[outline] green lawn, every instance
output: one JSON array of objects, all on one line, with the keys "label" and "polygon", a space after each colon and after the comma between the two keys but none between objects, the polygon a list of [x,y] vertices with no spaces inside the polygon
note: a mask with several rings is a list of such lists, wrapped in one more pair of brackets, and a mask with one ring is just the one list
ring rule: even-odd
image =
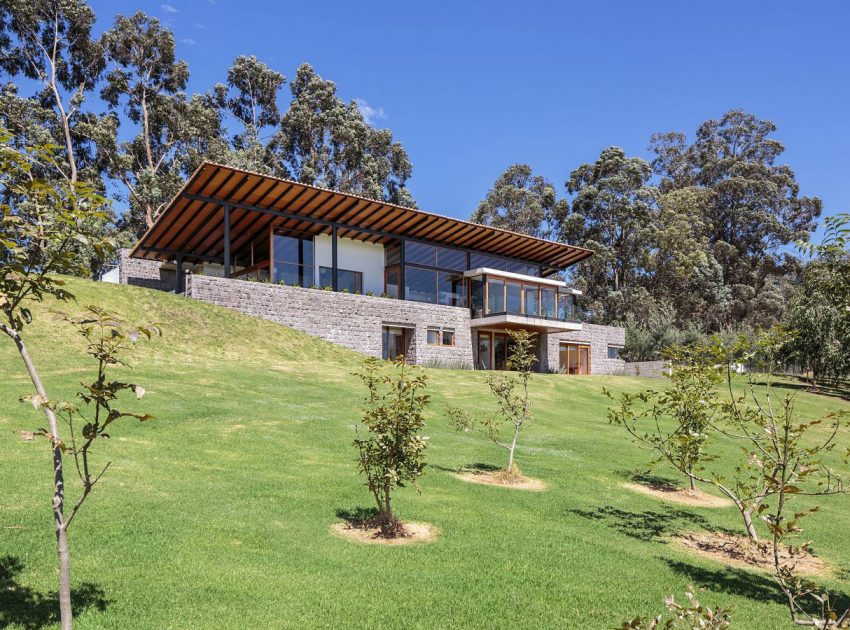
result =
[{"label": "green lawn", "polygon": [[[403,547],[362,546],[329,533],[338,510],[371,505],[358,476],[352,441],[361,395],[355,354],[276,325],[175,296],[135,288],[72,281],[80,304],[96,303],[137,320],[163,323],[164,338],[141,346],[132,356],[132,379],[146,386],[149,395],[130,407],[156,415],[151,423],[124,422],[97,451],[114,463],[70,531],[80,628],[413,627],[549,627],[610,628],[628,617],[658,613],[667,594],[682,595],[688,584],[706,588],[702,603],[732,607],[737,628],[788,628],[787,614],[768,577],[694,558],[666,541],[675,532],[739,526],[735,509],[695,509],[666,504],[621,488],[629,473],[649,461],[648,455],[631,444],[622,430],[607,424],[603,386],[618,392],[662,383],[622,377],[538,375],[532,384],[536,418],[523,435],[517,460],[525,473],[551,484],[545,493],[529,493],[456,481],[448,472],[468,463],[502,464],[503,453],[476,436],[454,434],[441,411],[448,400],[471,409],[491,409],[482,372],[429,370],[433,399],[427,433],[431,438],[421,496],[411,489],[397,493],[397,508],[404,519],[432,522],[443,532],[435,543]],[[0,583],[0,626],[35,628],[54,624],[55,549],[50,516],[51,460],[44,441],[23,441],[14,431],[44,426],[43,417],[16,399],[31,389],[12,344],[0,340]],[[80,338],[40,307],[31,334],[33,351],[54,397],[69,396],[78,380],[89,378]],[[815,550],[837,568],[827,587],[850,593],[850,497],[836,497],[809,524]],[[810,416],[848,405],[839,398],[801,394],[797,410]]]}]

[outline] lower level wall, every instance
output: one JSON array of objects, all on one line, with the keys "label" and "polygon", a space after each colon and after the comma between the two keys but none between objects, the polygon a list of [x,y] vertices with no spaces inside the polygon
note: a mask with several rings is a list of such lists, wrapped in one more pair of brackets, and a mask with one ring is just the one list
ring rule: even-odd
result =
[{"label": "lower level wall", "polygon": [[635,376],[651,378],[659,378],[670,374],[669,362],[662,360],[655,361],[627,362],[624,367],[623,374],[629,376]]},{"label": "lower level wall", "polygon": [[154,260],[148,260],[130,257],[130,250],[125,248],[119,250],[119,261],[118,265],[119,275],[119,283],[166,291],[173,291],[176,283],[176,272],[172,269],[161,269],[162,261]]},{"label": "lower level wall", "polygon": [[[412,331],[408,355],[413,362],[420,365],[439,365],[449,367],[472,368],[472,345],[469,310],[464,308],[420,303],[368,296],[197,275],[188,275],[186,287],[187,296],[276,322],[377,358],[382,355],[382,326],[400,326]],[[455,346],[434,346],[426,344],[428,327],[452,328],[455,333]]]}]

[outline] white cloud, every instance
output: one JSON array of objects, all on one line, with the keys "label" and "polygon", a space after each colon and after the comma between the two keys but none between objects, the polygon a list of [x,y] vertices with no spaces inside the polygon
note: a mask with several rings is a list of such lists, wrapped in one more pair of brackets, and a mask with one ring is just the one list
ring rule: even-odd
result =
[{"label": "white cloud", "polygon": [[378,120],[386,118],[385,112],[382,107],[375,108],[368,104],[367,100],[360,98],[355,98],[354,101],[363,116],[366,123],[372,125]]},{"label": "white cloud", "polygon": [[161,4],[161,10],[167,14],[171,14],[178,13],[178,9],[173,6],[169,4]]},{"label": "white cloud", "polygon": [[189,45],[195,45],[196,43],[195,39],[189,38],[181,38],[179,41],[182,43]]},{"label": "white cloud", "polygon": [[196,23],[198,22],[194,23],[193,24],[193,25],[195,28],[200,30],[205,29],[205,25],[201,23]]}]

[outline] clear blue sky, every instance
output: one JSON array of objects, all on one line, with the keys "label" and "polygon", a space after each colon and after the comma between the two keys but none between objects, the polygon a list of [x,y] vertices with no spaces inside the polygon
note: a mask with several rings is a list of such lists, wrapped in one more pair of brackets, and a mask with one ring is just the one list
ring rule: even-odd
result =
[{"label": "clear blue sky", "polygon": [[[821,196],[827,214],[850,210],[850,110],[850,3],[771,0],[758,2],[476,2],[284,2],[248,0],[170,0],[163,2],[98,1],[92,3],[104,29],[116,14],[142,10],[165,21],[177,35],[179,56],[191,65],[191,90],[201,91],[224,79],[227,68],[237,54],[253,54],[290,78],[299,64],[309,61],[321,76],[334,80],[343,100],[362,99],[377,112],[374,124],[390,128],[405,147],[415,166],[409,185],[422,208],[466,219],[497,177],[510,163],[525,162],[556,184],[561,194],[570,169],[596,158],[602,148],[618,144],[630,154],[648,157],[648,138],[655,131],[682,130],[691,136],[699,123],[737,106],[776,123],[786,150],[782,159],[796,171],[802,194]],[[288,84],[281,101],[289,102]]]}]

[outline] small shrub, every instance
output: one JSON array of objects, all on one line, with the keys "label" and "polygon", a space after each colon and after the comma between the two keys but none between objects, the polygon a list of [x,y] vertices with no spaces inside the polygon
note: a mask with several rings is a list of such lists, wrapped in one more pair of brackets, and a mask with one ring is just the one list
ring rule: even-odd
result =
[{"label": "small shrub", "polygon": [[370,290],[366,293],[367,296],[374,297],[375,295],[374,291]]},{"label": "small shrub", "polygon": [[326,285],[322,287],[322,290],[327,291],[333,291],[333,287],[330,285]]},{"label": "small shrub", "polygon": [[312,289],[318,289],[321,288],[317,285],[315,284],[313,284],[309,287]]},{"label": "small shrub", "polygon": [[345,287],[339,292],[347,294],[350,293],[349,289],[346,287]]},{"label": "small shrub", "polygon": [[694,593],[693,586],[685,593],[689,603],[683,605],[676,603],[672,595],[665,599],[665,606],[672,615],[664,622],[664,615],[659,615],[649,620],[639,617],[632,620],[623,622],[617,630],[725,630],[731,627],[731,617],[729,609],[720,608],[712,609],[701,605]]},{"label": "small shrub", "polygon": [[401,357],[388,364],[372,356],[364,361],[362,371],[357,373],[368,390],[364,404],[362,422],[366,429],[366,435],[362,437],[358,429],[354,445],[358,448],[360,471],[366,478],[366,485],[373,496],[377,509],[373,524],[380,528],[381,535],[387,537],[405,536],[404,528],[393,511],[392,502],[393,491],[410,483],[416,486],[426,464],[424,458],[427,438],[421,435],[424,424],[423,413],[429,402],[429,396],[425,391],[428,376],[417,367],[407,365]]},{"label": "small shrub", "polygon": [[286,286],[286,281],[281,279],[276,282],[277,285],[282,286]]}]

